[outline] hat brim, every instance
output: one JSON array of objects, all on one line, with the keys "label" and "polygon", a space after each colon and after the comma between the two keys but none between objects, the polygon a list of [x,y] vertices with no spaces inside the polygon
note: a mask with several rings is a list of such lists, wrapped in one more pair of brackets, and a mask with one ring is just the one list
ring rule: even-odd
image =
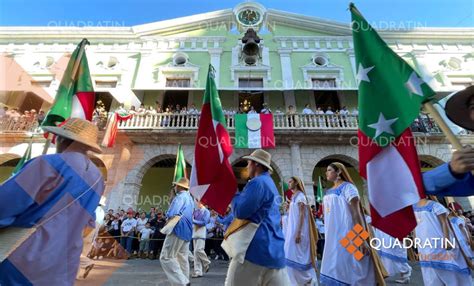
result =
[{"label": "hat brim", "polygon": [[101,148],[99,146],[96,142],[89,142],[77,136],[77,134],[68,131],[60,127],[48,126],[42,127],[44,131],[52,133],[58,136],[72,140],[82,144],[88,147],[93,152],[101,154],[102,152]]},{"label": "hat brim", "polygon": [[450,98],[446,103],[445,108],[446,114],[449,119],[457,125],[470,131],[474,131],[474,120],[471,120],[470,113],[468,106],[468,102],[473,95],[474,97],[474,86],[471,86],[454,94]]},{"label": "hat brim", "polygon": [[182,187],[186,189],[189,189],[189,185],[184,184],[176,182],[171,183],[176,186],[178,186]]},{"label": "hat brim", "polygon": [[268,164],[264,161],[259,158],[249,155],[250,156],[246,156],[242,157],[242,159],[251,160],[263,165],[264,166],[268,168],[271,172],[273,172],[273,168]]}]

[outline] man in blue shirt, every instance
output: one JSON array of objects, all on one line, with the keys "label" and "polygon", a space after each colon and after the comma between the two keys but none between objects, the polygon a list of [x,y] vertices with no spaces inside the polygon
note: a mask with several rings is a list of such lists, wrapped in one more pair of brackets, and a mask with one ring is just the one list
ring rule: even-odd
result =
[{"label": "man in blue shirt", "polygon": [[471,172],[474,170],[474,149],[468,146],[461,150],[455,151],[450,162],[442,165],[430,171],[423,173],[423,179],[426,192],[427,195],[464,197],[474,195],[474,178]]},{"label": "man in blue shirt", "polygon": [[249,156],[242,157],[248,162],[247,169],[251,179],[242,192],[236,194],[232,202],[233,213],[235,218],[249,220],[254,223],[260,224],[246,252],[245,260],[242,264],[235,259],[231,260],[228,271],[225,286],[252,285],[269,285],[282,286],[290,285],[285,266],[284,239],[280,223],[281,217],[279,210],[279,193],[270,175],[272,171],[271,165],[271,155],[267,152],[263,150],[256,150]]},{"label": "man in blue shirt", "polygon": [[210,212],[201,202],[197,202],[198,208],[194,211],[193,216],[193,225],[194,223],[193,232],[194,261],[194,272],[192,276],[193,278],[202,277],[203,275],[203,268],[205,273],[207,273],[209,269],[211,262],[207,256],[205,251],[205,247],[207,232],[206,226],[210,220]]},{"label": "man in blue shirt", "polygon": [[173,285],[189,285],[189,263],[188,258],[189,248],[189,244],[192,238],[192,227],[194,203],[192,198],[188,191],[189,187],[189,182],[187,178],[182,178],[173,184],[174,186],[175,195],[166,214],[168,220],[176,216],[180,217],[172,232],[166,236],[160,256],[160,261],[163,269],[169,281]]}]

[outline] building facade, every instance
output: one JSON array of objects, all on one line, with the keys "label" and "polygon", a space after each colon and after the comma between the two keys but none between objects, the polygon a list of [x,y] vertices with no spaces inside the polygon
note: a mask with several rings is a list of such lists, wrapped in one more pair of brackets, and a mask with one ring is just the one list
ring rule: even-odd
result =
[{"label": "building facade", "polygon": [[[245,112],[252,107],[259,111],[267,104],[274,114],[276,148],[269,150],[272,155],[275,180],[277,184],[293,175],[302,177],[307,189],[312,189],[331,161],[338,161],[347,164],[362,194],[366,185],[358,175],[357,124],[357,72],[350,25],[266,8],[257,3],[246,2],[229,9],[130,27],[117,26],[93,27],[53,23],[46,27],[0,27],[0,43],[1,63],[5,68],[4,82],[0,82],[0,102],[10,108],[48,110],[54,100],[55,94],[70,55],[81,39],[86,38],[91,42],[86,51],[94,88],[106,111],[113,112],[123,103],[126,108],[179,106],[200,108],[205,87],[209,63],[216,69],[215,76],[223,108],[228,111],[227,122],[230,133],[234,135],[233,112],[240,109]],[[93,159],[106,176],[108,205],[112,208],[133,206],[146,209],[152,206],[166,207],[178,142],[182,144],[189,167],[192,163],[197,121],[195,115],[154,113],[137,116],[121,125],[116,145]],[[437,93],[438,99],[474,83],[474,30],[470,28],[414,28],[398,30],[384,30],[379,33],[390,47],[411,65]],[[2,121],[0,141],[0,179],[8,177],[15,163],[23,154],[29,142],[33,140],[33,153],[39,155],[43,149],[43,139],[28,124],[20,125]],[[430,118],[421,113],[413,128],[417,140],[421,166],[425,170],[450,160],[452,148]],[[240,158],[253,150],[235,149],[231,162],[241,185],[246,182],[245,163]],[[474,144],[473,134],[461,134],[463,144]],[[306,105],[315,113],[319,108],[327,114],[302,114]],[[460,204],[469,209],[474,205],[467,199],[460,199]],[[291,105],[296,114],[287,115]]]}]

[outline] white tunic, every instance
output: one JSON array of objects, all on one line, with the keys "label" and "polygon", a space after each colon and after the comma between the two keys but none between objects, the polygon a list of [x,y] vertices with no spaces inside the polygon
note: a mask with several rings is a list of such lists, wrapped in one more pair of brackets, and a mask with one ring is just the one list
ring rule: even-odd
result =
[{"label": "white tunic", "polygon": [[381,245],[380,243],[381,249],[377,251],[380,256],[381,260],[389,275],[390,276],[394,276],[401,273],[406,273],[411,271],[411,268],[408,263],[407,254],[407,249],[402,247],[402,241],[399,241],[399,244],[395,243],[396,239],[382,231],[374,227],[373,227],[375,234],[376,238],[380,239]]},{"label": "white tunic", "polygon": [[[457,245],[453,250],[448,250],[444,249],[439,241],[434,241],[444,237],[441,225],[438,216],[443,214],[447,216],[448,210],[437,202],[432,201],[428,201],[427,205],[420,207],[416,205],[413,206],[418,225],[415,229],[416,237],[421,240],[422,245],[430,242],[431,245],[424,247],[419,247],[418,250],[421,268],[425,285],[437,285],[443,283],[447,285],[471,285],[472,282],[469,269]],[[450,232],[450,241],[452,241],[452,235]]]},{"label": "white tunic", "polygon": [[375,285],[375,273],[373,261],[367,255],[358,261],[338,242],[343,239],[346,235],[354,226],[348,203],[354,198],[359,196],[356,188],[352,183],[345,182],[337,187],[326,191],[323,201],[325,216],[325,245],[322,260],[320,282],[324,285],[365,285],[363,286]]},{"label": "white tunic", "polygon": [[474,258],[474,254],[472,250],[469,245],[464,232],[463,232],[459,229],[459,225],[464,228],[466,223],[464,219],[460,217],[450,217],[450,221],[456,234],[456,236],[459,241],[460,245],[466,256],[470,258],[472,261]]},{"label": "white tunic", "polygon": [[[286,262],[288,274],[292,285],[304,285],[311,281],[317,281],[315,270],[311,262],[311,257],[309,225],[310,214],[307,207],[308,203],[304,194],[299,191],[293,195],[291,200],[286,224],[285,237],[285,246],[284,244]],[[301,240],[299,244],[295,243],[295,239],[300,223],[300,209],[298,204],[302,202],[305,206],[305,211],[303,223],[301,227]]]}]

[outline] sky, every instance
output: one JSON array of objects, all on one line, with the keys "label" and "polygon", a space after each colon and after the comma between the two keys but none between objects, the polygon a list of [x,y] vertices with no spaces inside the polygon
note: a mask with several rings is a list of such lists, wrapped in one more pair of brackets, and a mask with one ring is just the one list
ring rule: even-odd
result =
[{"label": "sky", "polygon": [[[246,1],[222,0],[175,0],[171,1],[157,0],[0,0],[0,26],[130,26],[235,7],[238,4]],[[397,28],[430,27],[474,27],[474,0],[352,0],[368,21],[376,27],[382,28],[391,26]],[[350,14],[347,8],[350,1],[338,0],[262,0],[258,2],[268,8],[291,12],[346,23],[350,23]]]}]

